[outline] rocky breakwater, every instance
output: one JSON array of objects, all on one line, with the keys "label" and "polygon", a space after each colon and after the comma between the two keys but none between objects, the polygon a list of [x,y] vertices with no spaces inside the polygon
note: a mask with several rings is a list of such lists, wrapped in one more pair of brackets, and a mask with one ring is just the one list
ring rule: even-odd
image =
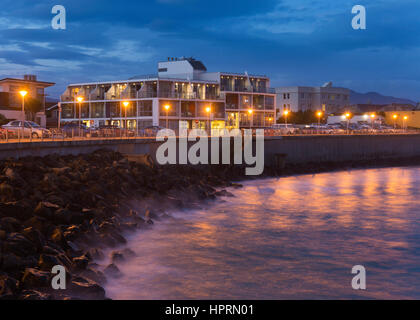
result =
[{"label": "rocky breakwater", "polygon": [[[102,269],[93,261],[103,255],[102,249],[116,247],[126,242],[124,236],[127,232],[149,227],[162,211],[170,207],[180,208],[192,205],[201,199],[213,199],[219,196],[230,196],[227,191],[214,188],[233,186],[238,186],[230,182],[244,171],[227,167],[211,167],[203,168],[166,166],[156,167],[130,162],[120,154],[103,150],[89,155],[71,156],[52,155],[43,158],[31,157],[15,160],[0,161],[0,299],[106,299],[106,294],[102,286],[108,276],[117,276],[119,271],[116,265],[112,264]],[[56,265],[64,266],[66,273],[66,290],[54,290],[51,285],[52,269]],[[130,250],[121,250],[112,253],[112,261],[117,262],[130,256]]]}]

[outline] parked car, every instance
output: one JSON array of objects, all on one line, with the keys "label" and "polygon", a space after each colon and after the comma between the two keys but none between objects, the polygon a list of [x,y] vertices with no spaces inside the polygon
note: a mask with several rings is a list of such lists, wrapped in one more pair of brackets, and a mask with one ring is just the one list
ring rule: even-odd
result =
[{"label": "parked car", "polygon": [[[65,137],[79,136],[79,125],[78,123],[70,122],[71,123],[66,123],[62,125],[61,129]],[[98,130],[95,128],[89,128],[84,124],[80,124],[80,135],[85,136],[98,136]]]},{"label": "parked car", "polygon": [[7,124],[2,126],[2,128],[7,130],[17,136],[22,135],[23,132],[23,137],[27,137],[38,138],[44,137],[47,138],[51,136],[51,132],[47,129],[43,128],[38,124],[32,121],[26,121],[14,120],[16,121],[12,121]]}]

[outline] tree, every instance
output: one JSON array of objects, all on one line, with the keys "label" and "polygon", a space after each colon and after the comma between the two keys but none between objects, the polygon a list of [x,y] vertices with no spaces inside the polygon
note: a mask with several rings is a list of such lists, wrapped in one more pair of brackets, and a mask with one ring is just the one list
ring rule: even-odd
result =
[{"label": "tree", "polygon": [[0,126],[8,123],[8,121],[4,115],[2,114],[0,114]]},{"label": "tree", "polygon": [[26,99],[25,100],[25,112],[28,116],[29,114],[29,119],[33,121],[37,112],[43,111],[43,106],[42,102],[37,99],[29,97]]}]

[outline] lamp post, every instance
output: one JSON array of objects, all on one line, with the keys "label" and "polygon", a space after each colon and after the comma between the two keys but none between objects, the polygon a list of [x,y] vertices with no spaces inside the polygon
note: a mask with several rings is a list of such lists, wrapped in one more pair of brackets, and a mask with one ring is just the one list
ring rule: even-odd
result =
[{"label": "lamp post", "polygon": [[407,126],[406,122],[408,118],[409,117],[405,116],[403,118],[403,128],[405,132],[406,130],[406,124]]},{"label": "lamp post", "polygon": [[396,120],[398,117],[398,115],[396,114],[393,115],[394,131],[396,128]]},{"label": "lamp post", "polygon": [[349,127],[350,115],[351,117],[350,113],[346,113],[345,116],[345,117],[347,120],[347,131],[346,129],[348,135],[349,131]]},{"label": "lamp post", "polygon": [[22,97],[22,138],[24,138],[24,126],[26,118],[25,115],[25,96],[26,96],[28,92],[24,90],[23,90],[19,92]]},{"label": "lamp post", "polygon": [[170,105],[165,105],[164,107],[166,111],[166,127],[168,130],[168,114],[170,107]]},{"label": "lamp post", "polygon": [[252,130],[253,124],[253,109],[249,109],[248,112],[251,118],[250,121],[250,127]]},{"label": "lamp post", "polygon": [[322,114],[322,112],[320,111],[317,112],[318,122],[318,131],[320,129],[320,125]]},{"label": "lamp post", "polygon": [[370,118],[371,116],[371,126],[372,132],[374,128],[374,124],[373,123],[376,115],[375,114],[371,114]]},{"label": "lamp post", "polygon": [[209,136],[211,136],[211,107],[208,107],[205,109],[208,114],[208,124]]},{"label": "lamp post", "polygon": [[282,113],[284,114],[285,122],[286,130],[288,127],[287,118],[289,113],[289,112],[290,111],[286,110]]},{"label": "lamp post", "polygon": [[125,112],[125,122],[126,136],[128,136],[128,126],[127,113],[127,109],[129,105],[129,102],[128,101],[124,101],[123,104]]},{"label": "lamp post", "polygon": [[79,138],[81,135],[81,105],[84,100],[85,99],[81,96],[77,97],[77,99],[79,103],[79,121],[78,125],[79,131]]}]

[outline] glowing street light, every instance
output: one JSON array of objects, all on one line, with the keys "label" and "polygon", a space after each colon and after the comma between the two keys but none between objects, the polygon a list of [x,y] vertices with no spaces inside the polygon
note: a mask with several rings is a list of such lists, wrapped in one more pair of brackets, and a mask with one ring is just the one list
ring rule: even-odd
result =
[{"label": "glowing street light", "polygon": [[372,114],[370,115],[371,119],[371,128],[373,131],[374,128],[374,124],[373,126],[374,120],[376,116],[375,114]]},{"label": "glowing street light", "polygon": [[407,126],[406,122],[408,119],[407,115],[406,117],[405,115],[403,118],[404,122],[403,120],[403,124],[404,132],[407,128]]},{"label": "glowing street light", "polygon": [[209,137],[211,134],[211,110],[212,112],[211,107],[206,107],[205,111],[208,113],[208,123]]},{"label": "glowing street light", "polygon": [[395,113],[393,116],[394,127],[394,131],[396,128],[396,121],[398,117],[397,113],[396,115]]},{"label": "glowing street light", "polygon": [[123,104],[125,111],[125,122],[126,134],[128,137],[128,126],[127,113],[127,109],[130,103],[127,101],[125,101],[121,104]]},{"label": "glowing street light", "polygon": [[247,110],[249,111],[248,112],[251,118],[250,124],[251,130],[253,126],[253,116],[254,112],[252,108],[251,108]]},{"label": "glowing street light", "polygon": [[349,132],[349,123],[351,115],[350,113],[346,113],[345,116],[345,117],[347,120],[347,135]]},{"label": "glowing street light", "polygon": [[318,130],[320,128],[320,124],[321,118],[323,114],[321,111],[318,111],[316,115],[317,115],[318,119]]},{"label": "glowing street light", "polygon": [[79,137],[81,134],[81,105],[84,100],[84,97],[80,96],[79,95],[76,99],[79,103],[79,121],[78,125],[79,131]]},{"label": "glowing street light", "polygon": [[166,111],[166,128],[168,128],[168,113],[170,108],[170,104],[169,106],[168,104],[164,106],[164,108]]},{"label": "glowing street light", "polygon": [[[19,93],[22,97],[22,118],[24,122],[26,120],[25,113],[25,97],[28,93],[27,91],[23,90],[22,89]],[[24,134],[24,123],[23,121],[22,128],[22,138]]]},{"label": "glowing street light", "polygon": [[288,126],[287,122],[287,119],[289,112],[288,110],[285,110],[283,113],[285,120],[286,130]]}]

